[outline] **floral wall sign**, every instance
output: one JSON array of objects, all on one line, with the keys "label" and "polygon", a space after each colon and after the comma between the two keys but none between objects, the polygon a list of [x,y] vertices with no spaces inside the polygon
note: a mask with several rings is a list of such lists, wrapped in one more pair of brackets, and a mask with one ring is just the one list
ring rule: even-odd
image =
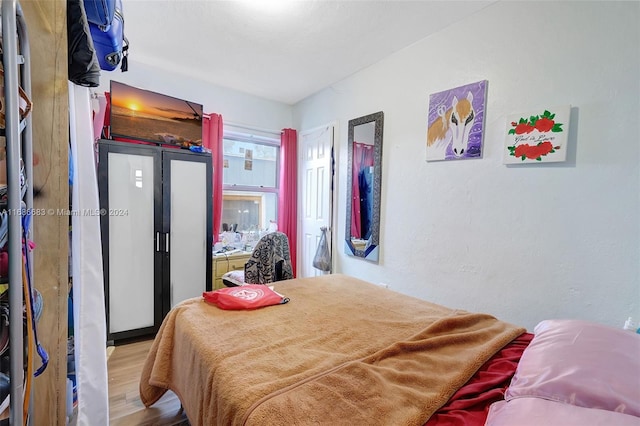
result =
[{"label": "floral wall sign", "polygon": [[571,106],[567,105],[527,113],[515,114],[506,118],[508,123],[506,132],[504,158],[504,164],[515,164],[549,162],[561,162],[566,160],[566,148],[568,136],[568,130]]}]

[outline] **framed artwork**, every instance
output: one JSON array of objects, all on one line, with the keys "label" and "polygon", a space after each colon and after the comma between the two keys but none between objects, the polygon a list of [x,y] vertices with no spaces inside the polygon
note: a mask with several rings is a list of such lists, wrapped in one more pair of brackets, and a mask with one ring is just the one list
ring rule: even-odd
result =
[{"label": "framed artwork", "polygon": [[482,149],[486,102],[487,79],[477,82],[458,87],[430,95],[427,123],[426,161],[452,160],[482,157]]},{"label": "framed artwork", "polygon": [[111,80],[110,85],[110,98],[111,102],[110,117],[110,136],[162,144],[175,145],[185,148],[202,145],[203,123],[203,105],[177,98],[135,87]]},{"label": "framed artwork", "polygon": [[566,150],[571,105],[548,108],[547,109],[511,115],[507,117],[507,128],[505,132],[504,164],[519,164],[549,162],[561,162],[566,160]]}]

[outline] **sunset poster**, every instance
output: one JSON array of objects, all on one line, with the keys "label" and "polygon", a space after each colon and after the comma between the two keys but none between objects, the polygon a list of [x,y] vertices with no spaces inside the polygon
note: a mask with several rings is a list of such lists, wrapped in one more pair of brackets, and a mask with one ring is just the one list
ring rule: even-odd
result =
[{"label": "sunset poster", "polygon": [[111,81],[111,90],[110,94],[111,102],[110,133],[112,137],[119,137],[164,144],[178,145],[182,147],[198,146],[202,144],[202,126],[203,106],[193,102],[134,87],[115,81]]}]

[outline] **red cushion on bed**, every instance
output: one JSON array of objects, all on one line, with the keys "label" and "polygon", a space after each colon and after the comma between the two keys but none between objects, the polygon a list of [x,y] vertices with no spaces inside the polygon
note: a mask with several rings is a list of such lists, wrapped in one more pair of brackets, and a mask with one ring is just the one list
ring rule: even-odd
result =
[{"label": "red cushion on bed", "polygon": [[485,423],[490,405],[494,402],[504,399],[504,393],[510,382],[522,354],[533,338],[533,333],[524,333],[507,345],[482,366],[470,380],[452,396],[445,406],[441,407],[427,422],[425,426],[444,426],[448,425],[481,426]]}]

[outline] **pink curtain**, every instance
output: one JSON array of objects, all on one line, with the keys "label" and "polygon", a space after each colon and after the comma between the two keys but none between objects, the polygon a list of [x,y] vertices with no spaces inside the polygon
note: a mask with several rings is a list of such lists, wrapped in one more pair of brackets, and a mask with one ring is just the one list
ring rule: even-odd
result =
[{"label": "pink curtain", "polygon": [[203,142],[204,147],[211,150],[213,167],[213,210],[212,208],[213,243],[218,242],[220,233],[222,210],[223,188],[223,123],[222,116],[218,114],[206,114],[203,118],[204,121]]},{"label": "pink curtain", "polygon": [[279,189],[278,212],[278,230],[287,235],[289,241],[294,279],[296,275],[297,229],[297,133],[295,129],[283,129],[281,135],[280,164]]},{"label": "pink curtain", "polygon": [[361,221],[361,206],[360,195],[359,174],[362,169],[366,167],[370,167],[374,165],[374,147],[363,143],[353,142],[353,149],[352,182],[352,196],[351,200],[352,204],[351,215],[351,237],[358,238],[362,238]]}]

